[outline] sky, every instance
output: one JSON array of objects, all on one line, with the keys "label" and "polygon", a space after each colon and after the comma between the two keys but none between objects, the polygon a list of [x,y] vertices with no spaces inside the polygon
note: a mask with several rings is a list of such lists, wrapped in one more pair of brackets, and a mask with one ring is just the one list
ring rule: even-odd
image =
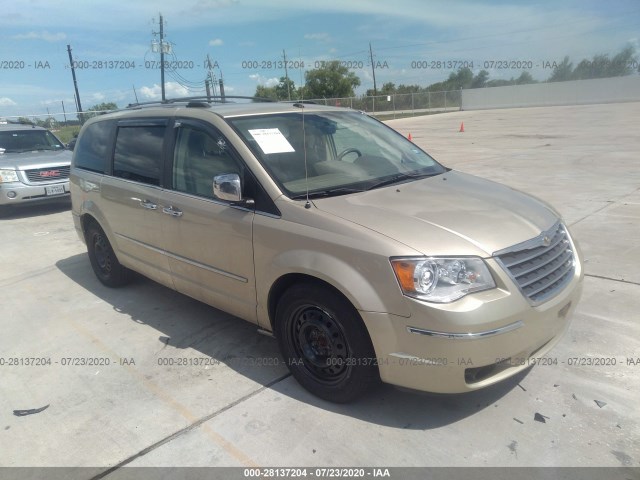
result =
[{"label": "sky", "polygon": [[152,41],[159,41],[159,14],[163,15],[165,38],[172,52],[166,58],[173,70],[165,74],[166,97],[203,95],[208,55],[216,79],[223,78],[227,95],[254,95],[257,84],[271,86],[284,74],[283,50],[286,54],[289,77],[298,85],[304,82],[304,72],[331,60],[340,60],[362,80],[357,95],[373,87],[370,45],[378,89],[384,83],[428,85],[446,79],[458,66],[468,66],[476,73],[485,68],[493,79],[508,79],[528,70],[536,80],[545,80],[551,74],[553,62],[560,63],[566,54],[575,63],[598,54],[614,55],[631,43],[640,54],[640,2],[636,0],[543,0],[526,2],[504,0],[452,1],[400,0],[322,0],[314,3],[297,0],[203,0],[154,1],[84,0],[2,0],[0,59],[0,117],[56,114],[75,111],[74,88],[67,47],[71,47],[82,106],[86,110],[97,103],[114,102],[120,107],[136,101],[160,100],[160,54],[152,51]]}]

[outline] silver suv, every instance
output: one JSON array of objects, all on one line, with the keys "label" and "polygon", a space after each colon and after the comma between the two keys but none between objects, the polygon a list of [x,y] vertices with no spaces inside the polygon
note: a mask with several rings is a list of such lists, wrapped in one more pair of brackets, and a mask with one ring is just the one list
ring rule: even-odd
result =
[{"label": "silver suv", "polygon": [[69,173],[72,154],[56,136],[44,128],[30,125],[5,123],[0,125],[0,208],[13,205],[37,202],[44,202],[69,197]]},{"label": "silver suv", "polygon": [[583,274],[579,250],[558,213],[546,203],[504,186],[446,168],[400,134],[362,112],[302,103],[211,104],[193,101],[133,108],[92,119],[82,128],[74,153],[71,174],[72,214],[79,236],[87,245],[92,267],[100,281],[111,288],[127,283],[132,269],[166,286],[249,321],[276,337],[288,369],[305,388],[326,400],[350,402],[378,381],[418,390],[449,393],[470,391],[494,384],[528,367],[560,341],[580,296]]}]

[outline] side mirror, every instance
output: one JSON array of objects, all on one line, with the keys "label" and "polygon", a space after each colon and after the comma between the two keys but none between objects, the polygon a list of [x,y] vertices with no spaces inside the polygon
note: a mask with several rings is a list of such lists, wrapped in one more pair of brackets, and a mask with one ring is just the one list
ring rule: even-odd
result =
[{"label": "side mirror", "polygon": [[226,201],[237,203],[242,202],[242,197],[241,184],[239,175],[235,173],[227,174],[216,175],[213,180],[213,194],[215,198]]}]

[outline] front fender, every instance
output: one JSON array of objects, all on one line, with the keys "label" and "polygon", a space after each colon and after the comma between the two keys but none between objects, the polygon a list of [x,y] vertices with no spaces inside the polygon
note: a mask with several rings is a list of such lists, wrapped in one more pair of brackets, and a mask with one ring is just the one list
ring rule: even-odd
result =
[{"label": "front fender", "polygon": [[410,312],[399,289],[387,257],[371,255],[370,261],[363,261],[360,257],[356,262],[325,253],[307,249],[284,250],[271,258],[267,265],[262,266],[256,262],[258,309],[261,325],[270,327],[268,304],[271,287],[286,275],[295,274],[302,275],[323,281],[340,291],[358,311],[392,313],[396,315],[408,317]]}]

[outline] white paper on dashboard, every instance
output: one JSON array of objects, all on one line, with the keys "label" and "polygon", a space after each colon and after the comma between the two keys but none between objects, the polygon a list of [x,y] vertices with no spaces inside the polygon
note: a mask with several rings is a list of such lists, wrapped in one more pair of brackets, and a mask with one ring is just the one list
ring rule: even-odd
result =
[{"label": "white paper on dashboard", "polygon": [[256,141],[265,154],[294,152],[295,150],[278,128],[270,128],[266,129],[253,129],[248,131]]}]

